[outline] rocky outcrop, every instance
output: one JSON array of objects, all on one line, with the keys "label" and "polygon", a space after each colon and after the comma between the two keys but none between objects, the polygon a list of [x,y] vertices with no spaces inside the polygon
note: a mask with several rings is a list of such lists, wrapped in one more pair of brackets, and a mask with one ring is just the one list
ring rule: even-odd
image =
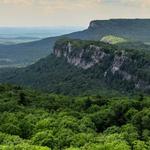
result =
[{"label": "rocky outcrop", "polygon": [[129,80],[127,81],[131,80],[132,76],[132,75],[125,71],[121,69],[122,65],[127,61],[128,61],[129,58],[127,57],[125,51],[122,50],[120,54],[118,54],[120,55],[116,54],[113,59],[112,64],[109,69],[105,71],[104,76],[105,78],[110,71],[114,76],[116,72],[121,75],[123,80]]},{"label": "rocky outcrop", "polygon": [[116,55],[115,54],[114,60],[112,64],[111,71],[114,75],[116,71],[119,71],[124,62],[127,58],[125,55],[125,53],[123,50],[120,56]]},{"label": "rocky outcrop", "polygon": [[[97,44],[93,42],[86,43],[85,41],[84,45],[81,41],[75,41],[71,40],[57,45],[54,48],[54,53],[56,57],[64,57],[68,63],[85,70],[90,69],[97,65],[102,70],[101,73],[103,76],[104,80],[107,79],[120,80],[122,81],[133,82],[135,89],[150,89],[150,84],[146,81],[145,80],[140,78],[136,73],[135,75],[132,71],[131,72],[132,68],[129,69],[130,65],[132,66],[136,65],[137,61],[139,61],[140,60],[135,60],[131,57],[127,51],[123,50],[113,49],[113,51],[111,47],[109,51],[108,49],[110,48],[104,46],[104,43]],[[136,68],[137,70],[140,68]]]},{"label": "rocky outcrop", "polygon": [[[67,62],[75,66],[79,67],[83,69],[88,69],[95,65],[96,64],[100,63],[101,60],[102,62],[104,58],[109,56],[109,54],[107,54],[103,51],[101,47],[94,45],[89,45],[86,49],[82,48],[76,53],[75,52],[72,44],[70,43],[72,42],[68,42],[65,47],[64,45],[62,48],[63,49],[57,49],[59,48],[54,49],[54,53],[56,56],[57,57],[65,57],[67,60]],[[87,56],[88,55],[90,56]]]}]

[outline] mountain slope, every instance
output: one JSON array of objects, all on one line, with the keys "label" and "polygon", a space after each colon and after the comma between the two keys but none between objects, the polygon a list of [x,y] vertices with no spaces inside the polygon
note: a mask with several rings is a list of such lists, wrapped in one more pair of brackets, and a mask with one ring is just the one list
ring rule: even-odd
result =
[{"label": "mountain slope", "polygon": [[128,39],[123,38],[118,36],[111,35],[107,35],[103,37],[102,37],[100,41],[101,41],[105,43],[111,44],[119,47],[120,48],[132,50],[130,49],[136,49],[141,50],[150,51],[150,45],[144,43],[139,41],[136,41]]},{"label": "mountain slope", "polygon": [[23,69],[5,70],[0,73],[0,82],[5,82],[34,87],[40,89],[52,92],[67,94],[79,94],[90,91],[98,91],[103,89],[112,90],[118,90],[122,92],[129,92],[137,90],[148,91],[150,90],[150,74],[149,70],[150,64],[150,55],[149,51],[145,52],[140,50],[124,50],[112,45],[96,41],[87,41],[77,40],[63,39],[58,41],[57,41],[54,47],[54,53],[46,58],[41,60],[35,64]]},{"label": "mountain slope", "polygon": [[104,36],[100,41],[111,44],[117,44],[124,43],[128,42],[128,40],[123,38],[111,35],[106,35],[108,36]]},{"label": "mountain slope", "polygon": [[109,20],[97,20],[91,21],[89,26],[86,30],[70,34],[68,34],[69,37],[74,38],[79,38],[87,40],[99,40],[103,37],[107,35],[112,35],[120,37],[127,39],[130,39],[136,41],[141,41],[143,42],[150,41],[150,19],[111,19]]},{"label": "mountain slope", "polygon": [[[55,38],[51,38],[51,40],[47,39],[26,43],[19,44],[13,45],[0,45],[0,60],[3,59],[7,60],[8,58],[11,62],[11,66],[15,66],[15,67],[19,65],[20,66],[25,66],[33,63],[41,58],[46,56],[49,55],[53,45],[55,41]],[[3,66],[3,64],[0,64],[0,67],[7,67],[7,64],[6,62]],[[10,63],[8,66],[9,67],[10,67]]]},{"label": "mountain slope", "polygon": [[[30,64],[34,62],[38,59],[46,56],[50,53],[52,52],[52,48],[56,40],[57,40],[62,37],[66,37],[79,39],[90,40],[99,40],[103,37],[107,35],[113,35],[133,40],[135,41],[150,42],[150,19],[113,19],[109,20],[100,20],[92,21],[89,26],[86,30],[69,34],[57,37],[53,37],[45,39],[38,41],[27,43],[12,45],[0,45],[0,59],[9,59],[12,61],[11,64],[17,64],[26,65]],[[0,64],[2,68],[3,65]]]}]

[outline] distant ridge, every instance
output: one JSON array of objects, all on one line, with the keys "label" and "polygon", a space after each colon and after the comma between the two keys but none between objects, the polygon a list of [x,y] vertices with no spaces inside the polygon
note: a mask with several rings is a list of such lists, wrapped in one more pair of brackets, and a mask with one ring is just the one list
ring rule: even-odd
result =
[{"label": "distant ridge", "polygon": [[140,19],[136,18],[138,19],[115,19],[101,20],[92,20],[89,25],[88,29],[93,28],[99,27],[101,25],[105,25],[103,24],[108,25],[106,24],[116,25],[119,24],[117,25],[121,25],[121,24],[125,26],[127,25],[127,23],[131,25],[132,23],[132,25],[136,25],[148,23],[149,26],[150,19],[146,18],[148,19]]}]

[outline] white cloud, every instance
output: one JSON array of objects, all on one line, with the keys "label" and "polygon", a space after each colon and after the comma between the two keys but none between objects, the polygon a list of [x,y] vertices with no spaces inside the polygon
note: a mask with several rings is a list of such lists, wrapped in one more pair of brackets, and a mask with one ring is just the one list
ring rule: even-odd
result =
[{"label": "white cloud", "polygon": [[106,1],[104,0],[0,0],[0,3],[3,4],[16,4],[20,5],[23,4],[31,4],[36,5],[34,4],[39,5],[47,5],[55,3],[56,4],[62,3],[67,4],[65,3],[72,4],[79,4],[77,5],[84,4],[93,4],[98,2],[99,3],[103,1]]},{"label": "white cloud", "polygon": [[31,5],[33,2],[33,0],[0,0],[1,5],[2,4],[6,4],[7,6],[7,4],[16,5]]},{"label": "white cloud", "polygon": [[122,3],[127,4],[130,6],[130,5],[133,6],[147,7],[150,8],[150,0],[122,0]]},{"label": "white cloud", "polygon": [[150,7],[150,0],[0,0],[0,4],[6,4],[23,5],[32,5],[47,6],[53,4],[58,5],[62,4],[66,5],[64,4],[73,5],[79,7],[89,5],[94,5],[99,3],[100,4],[116,3],[120,4],[118,3],[126,4],[130,6],[131,5],[146,7]]},{"label": "white cloud", "polygon": [[100,6],[96,4],[100,4],[102,0],[34,0],[33,3],[33,5],[35,5],[44,9],[45,12],[49,13],[53,13],[58,12],[62,10],[71,11],[77,11],[86,9],[91,8],[97,7]]},{"label": "white cloud", "polygon": [[0,0],[0,25],[22,25],[20,26],[29,25],[82,25],[86,25],[92,20],[102,19],[117,18],[149,18],[150,16],[150,0]]}]

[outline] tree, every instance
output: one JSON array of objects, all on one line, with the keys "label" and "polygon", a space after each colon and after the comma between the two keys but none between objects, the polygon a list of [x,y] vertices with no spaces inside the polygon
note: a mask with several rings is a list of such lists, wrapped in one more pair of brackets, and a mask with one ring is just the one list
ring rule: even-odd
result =
[{"label": "tree", "polygon": [[28,101],[24,92],[20,92],[19,94],[19,98],[18,102],[19,106],[21,104],[25,106],[28,104]]},{"label": "tree", "polygon": [[34,135],[32,139],[33,146],[34,145],[46,146],[52,149],[54,149],[56,143],[55,139],[53,135],[53,132],[48,130],[44,130],[46,131],[39,132]]}]

